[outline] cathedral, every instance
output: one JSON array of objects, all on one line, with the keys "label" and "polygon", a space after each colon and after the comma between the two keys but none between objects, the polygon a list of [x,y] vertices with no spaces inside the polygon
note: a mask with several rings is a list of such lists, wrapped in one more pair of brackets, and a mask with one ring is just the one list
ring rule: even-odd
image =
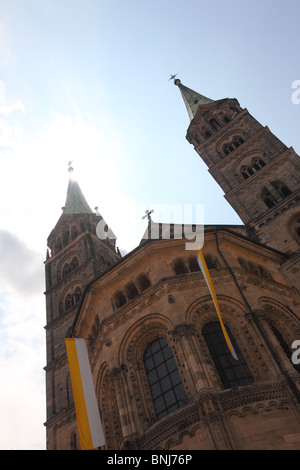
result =
[{"label": "cathedral", "polygon": [[60,218],[47,239],[48,250],[45,263],[46,333],[47,363],[45,367],[47,410],[46,430],[48,450],[75,450],[80,448],[71,381],[64,339],[68,337],[85,338],[105,440],[104,450],[273,450],[300,449],[300,365],[293,358],[293,343],[300,338],[300,159],[292,148],[287,148],[266,126],[262,126],[236,99],[212,100],[187,87],[175,78],[174,82],[183,98],[190,120],[186,138],[206,164],[210,173],[223,190],[226,199],[241,219],[242,225],[205,225],[202,251],[214,286],[225,326],[239,360],[232,357],[224,339],[213,302],[197,261],[197,251],[186,250],[184,235],[178,238],[178,226],[171,226],[169,237],[163,236],[162,223],[155,224],[159,236],[150,236],[154,225],[149,216],[148,230],[138,246],[126,255],[121,256],[113,236],[98,236],[99,221],[108,235],[112,233],[99,213],[92,211],[73,175],[71,166],[66,199]]}]

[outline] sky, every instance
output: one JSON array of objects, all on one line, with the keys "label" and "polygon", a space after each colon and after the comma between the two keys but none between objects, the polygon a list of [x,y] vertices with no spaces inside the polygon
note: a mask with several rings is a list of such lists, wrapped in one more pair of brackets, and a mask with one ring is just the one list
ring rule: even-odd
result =
[{"label": "sky", "polygon": [[[298,0],[229,0],[225,1],[179,0],[0,0],[0,354],[0,449],[46,449],[45,423],[46,419],[45,374],[43,369],[46,364],[45,335],[44,263],[48,236],[60,216],[65,201],[68,182],[68,161],[72,160],[77,180],[91,208],[97,207],[118,238],[117,245],[125,254],[138,244],[146,227],[145,210],[162,205],[204,205],[204,224],[241,224],[240,219],[226,201],[221,190],[209,174],[206,166],[185,138],[189,119],[179,90],[169,78],[177,73],[183,84],[212,99],[235,98],[263,125],[267,125],[280,140],[300,153],[300,92],[299,27],[300,4]],[[159,213],[153,212],[153,219],[160,222]]]}]

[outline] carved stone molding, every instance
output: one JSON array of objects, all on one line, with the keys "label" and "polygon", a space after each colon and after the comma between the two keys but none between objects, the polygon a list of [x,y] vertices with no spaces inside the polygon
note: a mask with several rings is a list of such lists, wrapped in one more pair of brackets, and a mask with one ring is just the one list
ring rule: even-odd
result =
[{"label": "carved stone molding", "polygon": [[128,370],[126,365],[125,364],[121,364],[119,367],[115,367],[111,369],[111,371],[107,375],[113,379],[120,376],[122,374],[126,373]]},{"label": "carved stone molding", "polygon": [[179,338],[183,336],[191,336],[195,334],[194,325],[190,324],[183,323],[176,325],[173,331],[170,332],[173,337],[175,338]]},{"label": "carved stone molding", "polygon": [[[248,414],[250,409],[255,415],[261,410],[265,410],[286,407],[289,401],[286,382],[284,380],[276,382],[263,382],[221,391],[217,391],[213,389],[206,389],[200,392],[188,403],[183,407],[152,425],[140,438],[139,443],[140,449],[164,449],[167,441],[171,439],[179,443],[185,434],[193,435],[195,429],[205,429],[211,425],[218,425],[221,431],[226,415],[235,414],[243,418],[245,409]],[[224,441],[228,441],[228,437],[224,435]],[[273,404],[270,409],[269,403]]]}]

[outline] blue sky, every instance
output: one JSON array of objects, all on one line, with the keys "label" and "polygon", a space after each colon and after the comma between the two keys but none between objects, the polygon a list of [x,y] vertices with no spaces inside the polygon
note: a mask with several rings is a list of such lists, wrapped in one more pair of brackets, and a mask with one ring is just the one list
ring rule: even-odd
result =
[{"label": "blue sky", "polygon": [[110,0],[0,0],[0,243],[1,251],[0,280],[0,368],[4,384],[0,388],[0,449],[45,449],[45,400],[43,368],[46,364],[44,330],[45,319],[43,266],[47,237],[59,217],[65,201],[68,180],[67,163],[71,159],[80,185],[92,209],[96,206],[117,235],[119,247],[127,252],[136,246],[145,230],[144,212],[155,204],[204,204],[204,223],[240,223],[239,218],[226,202],[220,189],[209,174],[205,165],[185,138],[189,120],[179,91],[169,79],[171,73],[177,73],[183,84],[213,99],[235,97],[251,114],[289,146],[300,152],[300,105],[292,102],[292,82],[300,80],[299,39],[300,2],[292,0],[229,1],[175,0]]}]

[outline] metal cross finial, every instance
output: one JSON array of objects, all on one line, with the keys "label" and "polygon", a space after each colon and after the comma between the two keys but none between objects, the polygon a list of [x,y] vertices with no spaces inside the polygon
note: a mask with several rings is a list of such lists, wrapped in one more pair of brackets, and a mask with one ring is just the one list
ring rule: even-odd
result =
[{"label": "metal cross finial", "polygon": [[148,218],[148,222],[152,221],[151,220],[151,215],[154,211],[155,210],[148,211],[150,210],[146,210],[145,213],[146,215],[141,218],[144,219],[147,217]]},{"label": "metal cross finial", "polygon": [[171,73],[171,78],[170,76],[169,81],[173,79],[175,79],[175,77],[179,74],[177,74],[172,75]]},{"label": "metal cross finial", "polygon": [[68,169],[69,172],[72,172],[73,171],[73,167],[71,166],[72,162],[73,161],[69,161],[68,164],[69,168]]}]

